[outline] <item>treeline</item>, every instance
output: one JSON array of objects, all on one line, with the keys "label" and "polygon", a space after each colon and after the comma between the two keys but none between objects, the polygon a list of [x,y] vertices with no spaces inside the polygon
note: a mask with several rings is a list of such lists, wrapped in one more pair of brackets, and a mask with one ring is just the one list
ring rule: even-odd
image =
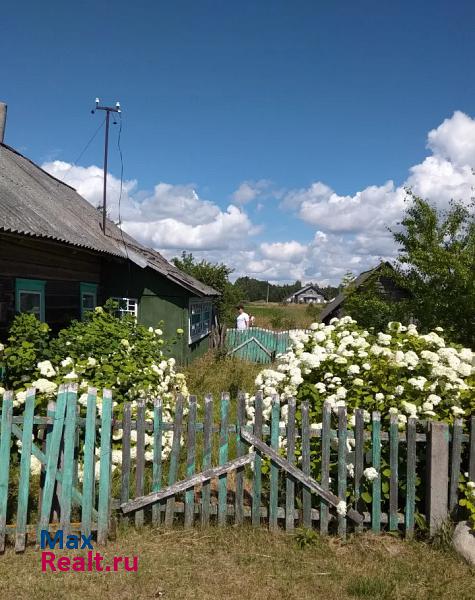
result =
[{"label": "treeline", "polygon": [[[293,294],[301,289],[304,285],[300,280],[296,280],[294,284],[274,284],[248,277],[241,277],[236,280],[235,285],[242,290],[242,293],[246,301],[252,302],[262,300],[267,300],[267,293],[269,302],[281,302]],[[331,286],[323,287],[317,285],[327,299],[333,298],[338,292],[339,288]]]}]

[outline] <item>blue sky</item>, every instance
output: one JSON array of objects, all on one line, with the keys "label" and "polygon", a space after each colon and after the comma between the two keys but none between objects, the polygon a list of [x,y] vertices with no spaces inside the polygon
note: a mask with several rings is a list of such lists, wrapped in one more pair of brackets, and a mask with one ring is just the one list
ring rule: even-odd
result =
[{"label": "blue sky", "polygon": [[[411,176],[410,167],[421,166],[413,184],[443,206],[450,194],[465,194],[471,182],[466,166],[475,166],[475,150],[461,155],[460,149],[475,146],[472,118],[475,114],[475,79],[473,75],[475,4],[469,0],[449,1],[267,1],[88,2],[68,3],[51,0],[47,3],[27,2],[2,6],[0,37],[2,56],[0,99],[9,103],[9,114],[5,141],[77,187],[91,202],[98,203],[98,169],[102,164],[102,131],[74,167],[70,168],[99,124],[102,116],[89,114],[96,96],[110,103],[120,99],[123,109],[122,143],[126,185],[123,220],[130,232],[172,257],[186,246],[200,256],[232,263],[237,273],[273,280],[302,279],[336,282],[348,268],[358,271],[395,252],[384,229],[401,215],[401,187]],[[113,128],[110,159],[111,204],[114,208],[119,164]],[[427,148],[429,131],[437,131],[432,146]],[[393,188],[383,187],[388,180],[395,182]],[[360,219],[367,214],[367,228]]]}]

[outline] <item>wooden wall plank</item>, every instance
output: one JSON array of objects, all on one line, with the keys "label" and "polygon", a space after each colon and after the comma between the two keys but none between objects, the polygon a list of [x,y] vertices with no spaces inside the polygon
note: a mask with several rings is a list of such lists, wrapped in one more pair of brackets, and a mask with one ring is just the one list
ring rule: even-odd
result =
[{"label": "wooden wall plank", "polygon": [[[245,396],[244,392],[240,391],[238,394],[237,403],[237,414],[236,437],[236,451],[238,457],[243,456],[246,451],[245,444],[240,436],[241,428],[245,426],[246,419]],[[235,512],[235,524],[238,525],[242,524],[244,519],[244,508],[243,504],[244,498],[244,468],[240,468],[236,472]]]},{"label": "wooden wall plank", "polygon": [[[309,476],[311,472],[310,438],[309,407],[309,400],[304,400],[301,404],[301,411],[302,423],[301,434],[302,456],[302,469],[303,473]],[[311,518],[311,507],[312,503],[311,492],[305,487],[302,488],[302,523],[304,528],[310,529],[312,525]]]},{"label": "wooden wall plank", "polygon": [[390,458],[389,507],[389,528],[392,532],[398,529],[398,500],[399,492],[398,469],[399,455],[398,457],[399,447],[398,417],[394,414],[391,414],[390,419],[390,438],[389,442],[390,448]]},{"label": "wooden wall plank", "polygon": [[[139,399],[137,403],[137,408],[136,429],[137,433],[136,450],[136,469],[135,473],[136,477],[135,493],[135,497],[144,496],[144,483],[145,461],[145,399]],[[140,510],[135,513],[135,526],[139,528],[143,526],[144,522],[144,512]]]},{"label": "wooden wall plank", "polygon": [[[355,508],[361,512],[361,487],[363,479],[364,463],[364,413],[363,409],[357,409],[355,412],[355,452],[354,475],[355,503]],[[357,527],[357,531],[361,532],[363,528],[363,524],[359,524]]]},{"label": "wooden wall plank", "polygon": [[64,433],[64,449],[60,506],[61,504],[60,525],[65,535],[69,535],[70,529],[73,479],[74,457],[74,449],[76,437],[77,396],[77,384],[72,384],[67,387],[66,413]]},{"label": "wooden wall plank", "polygon": [[[331,416],[331,408],[328,403],[324,403],[322,417],[321,455],[321,485],[324,490],[329,490],[330,464],[330,453],[331,449],[330,442]],[[323,535],[328,534],[329,514],[329,510],[328,503],[322,499],[320,505],[320,531]]]},{"label": "wooden wall plank", "polygon": [[[260,526],[261,516],[260,518],[261,508],[262,480],[262,456],[256,451],[254,466],[252,500],[252,516],[251,520],[254,527]],[[262,434],[263,416],[262,412],[263,408],[262,401],[262,392],[256,392],[255,401],[254,434],[257,439],[262,439]]]},{"label": "wooden wall plank", "polygon": [[[229,402],[230,402],[229,393],[223,393],[221,397],[220,418],[219,460],[219,464],[221,465],[226,463],[228,459],[228,442]],[[222,526],[226,524],[227,503],[227,474],[225,473],[219,477],[218,484],[218,525]]]},{"label": "wooden wall plank", "polygon": [[[346,502],[347,480],[347,419],[345,407],[339,407],[338,410],[338,496]],[[347,522],[346,515],[342,515],[338,514],[338,534],[342,539],[346,538]]]},{"label": "wooden wall plank", "polygon": [[[122,504],[128,501],[130,497],[130,482],[131,460],[131,406],[130,402],[125,402],[123,406],[122,437],[122,458],[121,465],[122,469],[121,474],[121,487],[120,498]],[[129,520],[126,516],[121,520],[125,523]]]},{"label": "wooden wall plank", "polygon": [[407,425],[407,440],[406,445],[407,449],[406,462],[406,495],[405,518],[405,534],[408,539],[414,536],[415,497],[416,493],[416,419],[409,417]]},{"label": "wooden wall plank", "polygon": [[378,534],[381,530],[381,435],[381,420],[380,413],[375,410],[372,414],[372,465],[379,475],[373,480],[372,485],[372,531]]}]

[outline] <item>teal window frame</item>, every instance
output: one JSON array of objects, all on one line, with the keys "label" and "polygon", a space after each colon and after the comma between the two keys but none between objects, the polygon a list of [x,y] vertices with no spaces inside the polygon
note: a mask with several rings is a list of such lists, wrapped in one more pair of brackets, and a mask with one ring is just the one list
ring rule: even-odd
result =
[{"label": "teal window frame", "polygon": [[84,309],[83,302],[83,295],[89,295],[93,296],[94,300],[94,305],[93,310],[97,305],[97,298],[98,284],[81,282],[80,285],[80,309],[81,319],[83,319],[86,312],[92,309]]},{"label": "teal window frame", "polygon": [[15,308],[16,312],[20,312],[20,299],[21,293],[25,293],[32,292],[40,295],[40,320],[45,322],[45,287],[46,283],[44,280],[26,279],[17,278],[15,281]]},{"label": "teal window frame", "polygon": [[188,341],[189,345],[200,340],[208,335],[211,331],[212,321],[211,323],[212,311],[212,300],[193,298],[189,300],[189,334]]}]

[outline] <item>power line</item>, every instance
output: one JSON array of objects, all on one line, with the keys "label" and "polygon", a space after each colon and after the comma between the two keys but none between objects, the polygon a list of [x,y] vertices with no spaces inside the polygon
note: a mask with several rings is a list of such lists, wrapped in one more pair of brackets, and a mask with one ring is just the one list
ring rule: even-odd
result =
[{"label": "power line", "polygon": [[104,125],[105,121],[105,117],[104,119],[99,126],[95,131],[92,136],[83,149],[77,158],[73,161],[72,165],[76,165],[77,163],[86,151],[101,129]]}]

